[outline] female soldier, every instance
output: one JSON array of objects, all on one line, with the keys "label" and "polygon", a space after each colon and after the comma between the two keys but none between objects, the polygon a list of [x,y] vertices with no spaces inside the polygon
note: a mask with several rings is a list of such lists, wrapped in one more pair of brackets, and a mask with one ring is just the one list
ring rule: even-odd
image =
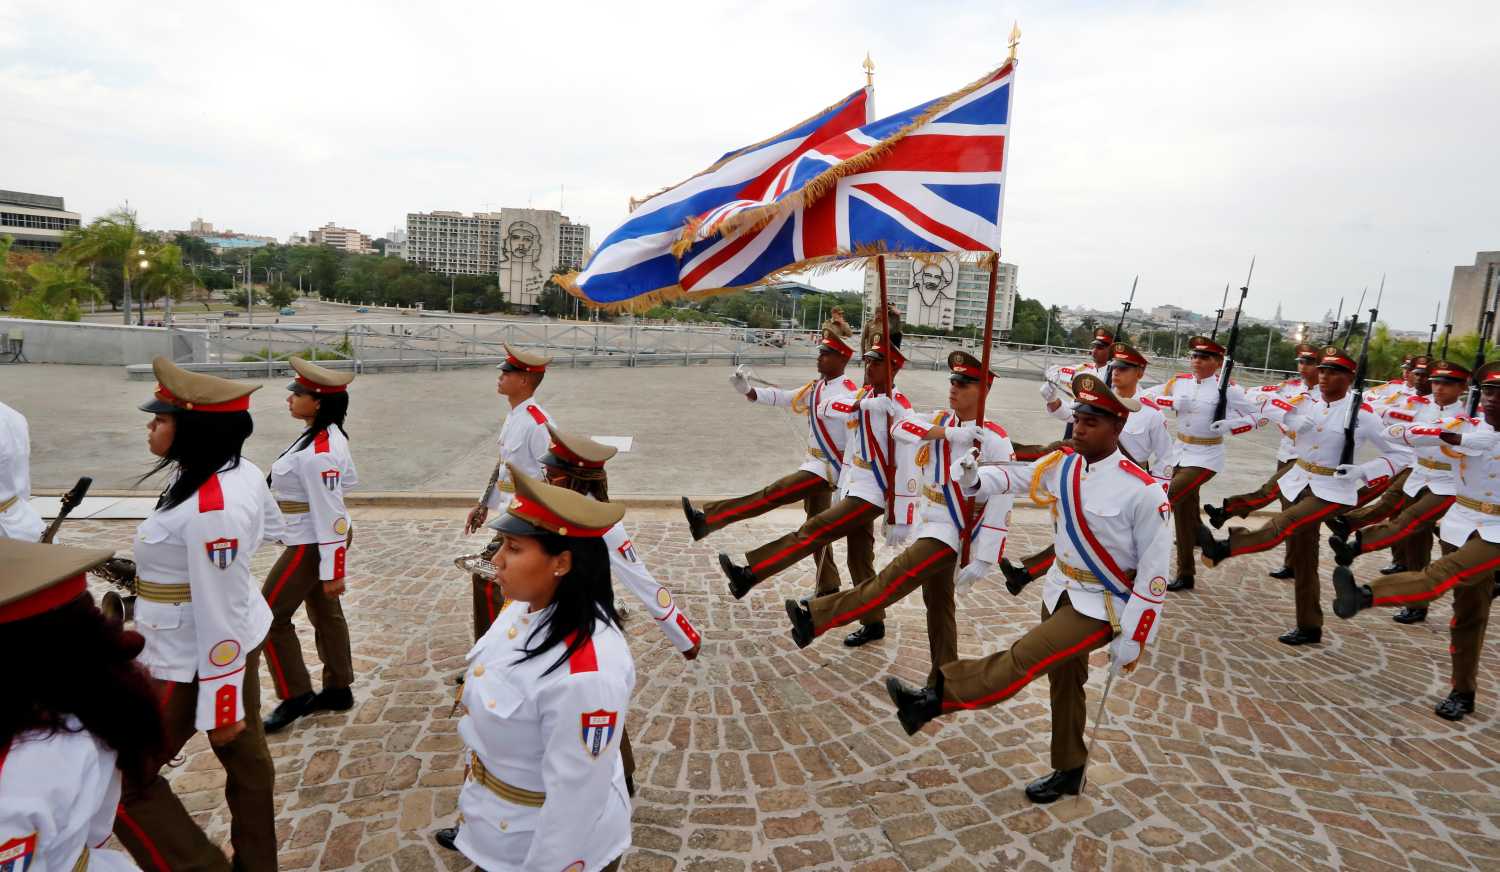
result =
[{"label": "female soldier", "polygon": [[456,835],[456,848],[487,872],[545,869],[575,872],[615,868],[630,842],[630,807],[618,745],[636,675],[613,601],[609,561],[604,538],[623,518],[624,509],[511,472],[517,489],[498,528],[506,537],[494,561],[507,605],[468,655],[470,666],[460,692],[466,711],[458,729],[470,752],[468,775],[459,797],[460,827]]},{"label": "female soldier", "polygon": [[138,869],[124,853],[98,849],[109,837],[121,791],[121,770],[140,781],[162,757],[162,717],[146,671],[133,661],[144,645],[143,637],[105,619],[87,595],[84,572],[104,562],[113,552],[0,538],[0,662],[26,665],[0,672],[0,808],[0,868],[52,872],[86,868],[95,872]]},{"label": "female soldier", "polygon": [[[225,788],[236,870],[275,870],[277,841],[272,798],[274,771],[259,715],[258,656],[272,615],[250,575],[250,563],[261,542],[281,536],[281,518],[260,469],[240,456],[243,443],[253,430],[248,395],[259,387],[184,370],[160,356],[152,364],[158,383],[153,399],[140,408],[155,414],[148,425],[148,447],[160,460],[148,475],[170,468],[171,474],[152,514],[139,525],[134,544],[137,595],[134,623],[146,642],[140,659],[156,681],[164,720],[165,746],[156,768],[177,754],[195,732],[202,729],[228,776]],[[154,767],[144,778],[127,777],[114,832],[139,863],[151,869],[230,869],[221,851],[204,834]]]},{"label": "female soldier", "polygon": [[[272,466],[269,484],[286,524],[281,540],[286,547],[264,582],[263,593],[273,615],[265,653],[280,704],[265,720],[265,732],[276,733],[303,715],[318,711],[346,711],[354,706],[350,688],[354,679],[349,635],[339,598],[344,593],[346,552],[353,531],[344,505],[344,493],[358,484],[344,423],[349,401],[347,387],[354,377],[353,372],[335,372],[292,356],[289,361],[297,376],[287,386],[289,415],[306,423],[306,429]],[[298,606],[305,603],[323,668],[323,690],[314,694],[292,620]]]}]

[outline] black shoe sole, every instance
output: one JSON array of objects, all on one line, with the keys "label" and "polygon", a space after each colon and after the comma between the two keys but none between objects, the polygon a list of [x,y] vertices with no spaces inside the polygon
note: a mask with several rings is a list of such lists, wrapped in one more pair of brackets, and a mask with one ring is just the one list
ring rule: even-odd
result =
[{"label": "black shoe sole", "polygon": [[1342,619],[1350,619],[1359,612],[1360,592],[1351,570],[1346,566],[1338,566],[1333,570],[1332,578],[1335,594],[1332,606],[1335,615]]},{"label": "black shoe sole", "polygon": [[1289,569],[1284,568],[1282,569],[1274,570],[1268,573],[1268,577],[1277,580],[1291,580],[1295,578],[1295,573]]},{"label": "black shoe sole", "polygon": [[434,833],[434,841],[441,847],[450,851],[457,851],[455,842],[458,829],[457,827],[440,829]]},{"label": "black shoe sole", "polygon": [[1385,575],[1390,575],[1397,574],[1408,571],[1406,566],[1399,564],[1390,564],[1380,569],[1378,574]]},{"label": "black shoe sole", "polygon": [[1419,612],[1410,614],[1404,611],[1393,616],[1393,621],[1405,625],[1412,625],[1425,622],[1427,618],[1427,613],[1425,609]]},{"label": "black shoe sole", "polygon": [[737,600],[741,599],[756,585],[753,580],[747,583],[743,576],[749,573],[734,564],[731,558],[727,554],[719,553],[718,559],[721,570],[728,580],[730,593]]},{"label": "black shoe sole", "polygon": [[1359,555],[1361,550],[1357,543],[1352,543],[1342,537],[1330,536],[1327,541],[1335,557],[1336,565],[1345,567],[1350,566]]},{"label": "black shoe sole", "polygon": [[1288,635],[1284,635],[1278,638],[1278,642],[1293,647],[1298,647],[1306,645],[1321,644],[1321,635],[1313,637],[1292,637]]},{"label": "black shoe sole", "polygon": [[1174,580],[1165,588],[1170,592],[1180,592],[1193,590],[1195,586],[1195,579]]},{"label": "black shoe sole", "polygon": [[885,639],[885,632],[883,628],[876,632],[865,633],[863,626],[862,628],[847,635],[843,641],[844,647],[856,648]]},{"label": "black shoe sole", "polygon": [[685,518],[688,524],[693,541],[700,541],[707,536],[707,532],[704,528],[704,522],[701,518],[701,513],[694,509],[688,497],[681,497],[681,504]]},{"label": "black shoe sole", "polygon": [[903,729],[908,736],[916,734],[926,722],[916,720],[915,716],[902,708],[900,700],[903,690],[901,681],[894,677],[887,677],[885,684],[888,695],[897,709],[897,715]]},{"label": "black shoe sole", "polygon": [[785,603],[785,608],[792,625],[791,630],[792,639],[799,649],[806,648],[813,641],[813,635],[810,618],[795,601],[788,599]]}]

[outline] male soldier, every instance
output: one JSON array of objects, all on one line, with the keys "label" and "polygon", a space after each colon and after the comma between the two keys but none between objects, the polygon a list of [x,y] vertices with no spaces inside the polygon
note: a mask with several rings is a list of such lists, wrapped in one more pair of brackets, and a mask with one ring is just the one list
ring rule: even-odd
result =
[{"label": "male soldier", "polygon": [[37,542],[45,532],[45,524],[30,504],[31,488],[29,465],[30,447],[27,421],[22,414],[0,401],[0,537]]},{"label": "male soldier", "polygon": [[[789,408],[806,419],[809,433],[806,459],[798,470],[749,495],[706,503],[701,511],[693,507],[688,497],[682,497],[681,504],[695,542],[730,524],[759,516],[778,507],[800,501],[809,520],[829,509],[833,490],[840,477],[847,438],[844,412],[835,412],[833,403],[846,403],[859,387],[843,374],[854,351],[837,337],[825,335],[819,343],[817,361],[818,377],[794,391],[768,387],[750,387],[746,367],[738,367],[730,377],[730,385],[750,402]],[[837,590],[840,580],[830,549],[825,545],[814,553],[819,589]],[[727,554],[719,553],[720,566],[733,582],[736,568]]]},{"label": "male soldier", "polygon": [[[499,430],[499,458],[484,493],[468,515],[464,534],[471,534],[484,525],[490,512],[495,511],[497,522],[504,518],[504,509],[516,490],[509,471],[511,465],[531,478],[542,479],[541,459],[547,453],[550,443],[548,427],[550,418],[533,397],[544,377],[549,358],[532,353],[517,350],[505,344],[506,360],[497,367],[500,371],[497,392],[509,402],[509,411]],[[504,606],[500,585],[476,574],[471,576],[473,595],[473,623],[476,640],[481,638]],[[489,560],[499,548],[503,536],[497,533],[482,554]]]},{"label": "male soldier", "polygon": [[[964,351],[949,354],[950,408],[930,416],[910,415],[896,424],[893,436],[916,449],[911,465],[897,471],[898,497],[913,497],[920,482],[924,496],[915,541],[875,576],[867,578],[853,588],[800,603],[787,598],[785,605],[792,624],[791,634],[798,647],[806,647],[816,637],[880,609],[921,587],[927,615],[931,669],[934,680],[939,666],[958,657],[954,596],[956,587],[965,589],[991,572],[1003,551],[1013,499],[1008,496],[992,499],[981,508],[961,494],[948,475],[953,459],[980,442],[983,460],[995,462],[1013,460],[1013,449],[1004,429],[994,422],[976,423],[982,392],[987,393],[996,375],[983,370],[981,362]],[[918,519],[910,509],[900,517],[909,523]]]},{"label": "male soldier", "polygon": [[1196,581],[1193,554],[1196,531],[1201,522],[1198,494],[1202,486],[1225,466],[1224,436],[1253,432],[1256,419],[1255,409],[1238,386],[1231,384],[1226,393],[1225,418],[1215,421],[1215,413],[1220,387],[1220,372],[1226,349],[1209,337],[1195,336],[1189,340],[1191,372],[1180,374],[1143,392],[1140,397],[1176,413],[1175,436],[1181,445],[1168,495],[1176,530],[1176,573],[1167,586],[1170,591],[1192,590]]},{"label": "male soldier", "polygon": [[[1140,400],[1140,408],[1129,416],[1119,438],[1119,445],[1123,453],[1137,464],[1149,463],[1150,474],[1162,485],[1165,493],[1173,476],[1173,464],[1178,453],[1164,416],[1151,400]],[[1116,343],[1113,347],[1113,363],[1105,369],[1111,373],[1112,392],[1116,397],[1134,399],[1149,361],[1142,353],[1124,343]],[[1007,589],[1017,596],[1027,583],[1049,571],[1055,550],[1050,546],[1037,554],[1025,558],[1020,565],[1003,558],[1000,566],[1006,578]],[[1072,416],[1073,402],[1055,396],[1048,400],[1048,412],[1055,417]]]},{"label": "male soldier", "polygon": [[1073,379],[1075,424],[1072,444],[1034,464],[985,464],[971,452],[954,463],[951,473],[975,499],[1029,493],[1052,507],[1057,558],[1047,573],[1041,623],[1027,632],[1008,649],[979,659],[947,661],[926,688],[912,688],[892,676],[885,682],[903,728],[912,735],[926,722],[954,711],[989,707],[1004,701],[1044,673],[1049,679],[1052,713],[1051,774],[1027,785],[1024,793],[1034,803],[1047,803],[1080,791],[1088,752],[1083,739],[1086,718],[1085,697],[1089,652],[1109,643],[1110,670],[1131,672],[1157,631],[1165,593],[1170,537],[1169,510],[1157,480],[1122,455],[1117,443],[1128,416],[1140,406],[1135,400],[1115,397],[1097,376],[1082,374]]},{"label": "male soldier", "polygon": [[852,338],[853,330],[846,320],[843,307],[834,307],[831,311],[829,319],[823,323],[822,329],[825,334],[831,334],[842,340]]},{"label": "male soldier", "polygon": [[1323,616],[1319,600],[1318,531],[1324,518],[1357,504],[1360,485],[1390,478],[1408,461],[1408,447],[1390,444],[1379,420],[1366,404],[1356,411],[1356,449],[1368,443],[1380,448],[1382,455],[1363,464],[1340,465],[1353,398],[1349,391],[1357,366],[1345,350],[1327,345],[1319,358],[1321,402],[1268,404],[1265,412],[1295,434],[1297,464],[1280,479],[1281,494],[1292,504],[1256,531],[1233,527],[1227,540],[1215,539],[1206,525],[1198,524],[1198,537],[1205,565],[1213,566],[1227,558],[1265,551],[1285,541],[1294,570],[1297,626],[1278,638],[1291,647],[1321,642]]},{"label": "male soldier", "polygon": [[[1112,332],[1106,328],[1100,327],[1095,329],[1090,350],[1090,358],[1087,362],[1049,366],[1045,371],[1040,392],[1049,411],[1056,409],[1058,394],[1057,385],[1067,385],[1075,375],[1087,372],[1103,377],[1113,353],[1114,339]],[[1060,447],[1061,441],[1045,444],[1014,443],[1017,460],[1029,461],[1035,460]],[[1062,415],[1054,415],[1070,422],[1062,438],[1067,439],[1071,431],[1070,413],[1064,408]],[[1044,565],[1040,571],[1046,570]]]},{"label": "male soldier", "polygon": [[[1296,451],[1291,432],[1282,427],[1282,437],[1276,455],[1277,465],[1273,475],[1258,489],[1249,493],[1228,497],[1218,506],[1204,505],[1203,510],[1214,529],[1220,529],[1229,518],[1242,519],[1279,498],[1285,507],[1278,484],[1279,480],[1295,463]],[[1307,399],[1318,400],[1318,364],[1320,347],[1307,343],[1300,343],[1295,346],[1297,368],[1299,375],[1276,384],[1264,386],[1250,395],[1252,400],[1258,400],[1262,406],[1276,399],[1294,405]],[[1282,566],[1270,572],[1268,576],[1281,580],[1293,578],[1289,557],[1284,557]]]},{"label": "male soldier", "polygon": [[[1453,503],[1458,486],[1456,467],[1461,457],[1438,441],[1410,439],[1412,430],[1425,427],[1456,428],[1465,411],[1462,399],[1470,374],[1466,369],[1447,361],[1439,361],[1424,380],[1431,388],[1430,398],[1419,394],[1408,395],[1402,406],[1386,411],[1385,420],[1399,422],[1387,428],[1387,436],[1412,447],[1416,458],[1402,489],[1408,503],[1394,517],[1380,524],[1358,529],[1350,517],[1364,510],[1328,518],[1327,526],[1335,535],[1329,539],[1339,565],[1350,565],[1357,556],[1388,546],[1409,571],[1420,572],[1430,563],[1434,527]],[[1406,625],[1426,621],[1426,606],[1407,604],[1393,619]],[[1426,357],[1418,357],[1417,366],[1427,368]]]},{"label": "male soldier", "polygon": [[[852,429],[846,442],[839,485],[840,498],[829,509],[809,518],[799,529],[746,553],[747,566],[720,562],[729,577],[731,595],[741,599],[752,587],[808,556],[828,548],[836,538],[845,538],[848,550],[848,567],[853,585],[875,576],[873,521],[886,513],[891,473],[908,466],[910,458],[890,459],[893,448],[908,452],[906,443],[893,444],[890,433],[894,424],[912,411],[909,400],[898,391],[886,396],[887,366],[891,367],[891,380],[906,361],[899,351],[877,341],[865,355],[865,385],[853,396],[830,402],[831,417],[846,416],[846,430]],[[844,638],[845,645],[855,647],[884,638],[883,609],[876,609],[861,616],[861,627]],[[915,504],[914,494],[907,494],[895,508],[895,522],[887,526],[887,539],[893,544],[907,540]],[[837,575],[833,575],[833,586],[827,586],[820,572],[815,597],[837,592]]]},{"label": "male soldier", "polygon": [[1434,710],[1441,717],[1455,722],[1474,711],[1478,665],[1493,596],[1492,583],[1500,554],[1500,458],[1500,362],[1490,362],[1473,374],[1480,388],[1483,420],[1468,418],[1407,428],[1402,438],[1423,447],[1439,444],[1455,447],[1464,459],[1458,466],[1457,500],[1441,521],[1440,536],[1444,556],[1420,571],[1404,572],[1359,585],[1348,567],[1338,565],[1333,572],[1335,595],[1332,607],[1336,615],[1346,619],[1374,605],[1427,604],[1452,588],[1454,595],[1450,640],[1453,691]]},{"label": "male soldier", "polygon": [[[873,345],[881,339],[881,318],[878,311],[866,311],[863,315],[864,323],[862,329],[861,354],[868,352]],[[902,333],[900,313],[895,304],[888,302],[887,307],[889,325],[895,346],[899,347]]]}]

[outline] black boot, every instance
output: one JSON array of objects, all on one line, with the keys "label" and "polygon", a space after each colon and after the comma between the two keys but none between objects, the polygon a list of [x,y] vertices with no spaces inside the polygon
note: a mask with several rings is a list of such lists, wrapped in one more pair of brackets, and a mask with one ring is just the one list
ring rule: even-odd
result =
[{"label": "black boot", "polygon": [[1056,801],[1065,795],[1078,795],[1081,790],[1084,771],[1084,766],[1069,770],[1058,770],[1025,786],[1025,796],[1034,803],[1049,804]]},{"label": "black boot", "polygon": [[688,498],[684,496],[681,500],[681,504],[694,541],[698,541],[708,535],[704,513],[694,508]]},{"label": "black boot", "polygon": [[319,711],[343,712],[352,709],[354,704],[351,688],[326,688],[317,693],[308,709],[308,713]]},{"label": "black boot", "polygon": [[1191,576],[1179,576],[1171,579],[1168,584],[1166,589],[1170,592],[1178,592],[1190,590],[1194,589],[1195,579]]},{"label": "black boot", "polygon": [[1209,522],[1213,529],[1220,529],[1230,519],[1230,514],[1221,506],[1213,506],[1205,503],[1202,507],[1204,513],[1209,518]]},{"label": "black boot", "polygon": [[1289,580],[1295,577],[1294,570],[1288,565],[1283,564],[1282,566],[1268,573],[1268,577],[1279,580]]},{"label": "black boot", "polygon": [[1369,586],[1357,584],[1352,572],[1347,566],[1338,566],[1333,570],[1332,577],[1335,594],[1332,609],[1337,616],[1343,619],[1351,618],[1360,611],[1373,606],[1373,596]]},{"label": "black boot", "polygon": [[1434,709],[1437,715],[1449,721],[1460,721],[1465,715],[1474,713],[1475,694],[1471,692],[1460,692],[1455,690]]},{"label": "black boot", "polygon": [[869,643],[883,639],[885,635],[885,626],[883,622],[875,622],[863,625],[855,631],[848,634],[843,641],[844,646],[853,648],[862,646]]},{"label": "black boot", "polygon": [[1408,571],[1408,568],[1402,563],[1398,561],[1393,561],[1380,569],[1379,572],[1382,575],[1390,575]]},{"label": "black boot", "polygon": [[798,648],[806,648],[814,638],[814,626],[810,612],[804,604],[790,599],[785,599],[785,608],[792,625],[791,630],[791,635]]},{"label": "black boot", "polygon": [[1321,627],[1297,627],[1278,637],[1278,641],[1289,646],[1298,646],[1321,643]]},{"label": "black boot", "polygon": [[1205,565],[1211,567],[1230,556],[1230,547],[1228,541],[1215,538],[1209,528],[1200,522],[1196,534],[1197,543],[1201,551],[1203,561]]},{"label": "black boot", "polygon": [[308,692],[299,696],[283,700],[268,717],[264,718],[264,730],[267,734],[278,732],[291,724],[296,720],[312,711],[312,706],[317,695],[312,692]]},{"label": "black boot", "polygon": [[1350,522],[1344,515],[1334,515],[1325,519],[1324,523],[1329,530],[1337,537],[1347,539],[1352,531]]},{"label": "black boot", "polygon": [[1023,565],[1017,564],[1003,557],[1000,562],[1000,567],[1005,579],[1006,588],[1013,595],[1019,596],[1021,592],[1032,579],[1029,573]]},{"label": "black boot", "polygon": [[1334,554],[1337,565],[1347,567],[1362,553],[1361,538],[1360,531],[1355,531],[1352,542],[1347,537],[1330,536],[1328,542]]},{"label": "black boot", "polygon": [[458,826],[454,826],[434,831],[434,840],[442,847],[450,851],[457,851],[455,842],[458,832]]},{"label": "black boot", "polygon": [[734,563],[727,554],[721,552],[718,556],[719,564],[723,572],[728,579],[730,592],[735,599],[741,599],[759,582],[747,566],[739,566]]},{"label": "black boot", "polygon": [[1428,611],[1425,607],[1406,606],[1392,618],[1395,622],[1407,625],[1425,622],[1427,618]]},{"label": "black boot", "polygon": [[894,677],[887,677],[885,684],[888,694],[897,708],[898,719],[907,734],[912,735],[919,731],[923,725],[937,717],[941,710],[941,687],[916,687],[909,685]]}]

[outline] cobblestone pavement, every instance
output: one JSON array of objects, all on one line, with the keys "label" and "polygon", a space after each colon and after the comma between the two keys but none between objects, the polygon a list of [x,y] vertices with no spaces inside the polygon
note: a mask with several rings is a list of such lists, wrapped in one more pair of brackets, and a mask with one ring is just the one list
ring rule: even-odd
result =
[{"label": "cobblestone pavement", "polygon": [[[1323,646],[1292,651],[1274,641],[1293,622],[1290,586],[1266,577],[1274,552],[1200,574],[1197,592],[1170,598],[1160,639],[1142,669],[1115,683],[1084,798],[1037,808],[1022,797],[1023,783],[1047,771],[1049,716],[1044,680],[999,707],[946,719],[909,739],[901,732],[880,682],[889,673],[920,682],[929,666],[919,597],[893,608],[887,640],[852,652],[828,636],[801,652],[790,642],[781,598],[811,591],[811,575],[801,566],[735,603],[714,562],[717,549],[739,552],[796,524],[798,515],[783,510],[691,544],[679,514],[652,509],[627,517],[638,547],[706,637],[700,661],[684,662],[636,608],[628,629],[640,676],[629,723],[638,762],[634,844],[626,870],[1144,869],[1213,866],[1240,870],[1500,868],[1500,774],[1494,686],[1482,687],[1478,713],[1458,726],[1439,720],[1430,709],[1447,690],[1447,599],[1424,625],[1403,628],[1378,609],[1349,624],[1330,616]],[[276,760],[282,868],[412,870],[468,868],[460,856],[436,848],[429,832],[452,821],[462,772],[450,683],[470,642],[468,585],[450,560],[478,547],[446,513],[415,511],[360,517],[347,602],[358,676],[355,711],[316,716],[269,740]],[[1040,585],[1013,599],[996,577],[960,603],[961,653],[973,657],[1006,644],[1037,619]],[[213,838],[228,840],[222,773],[200,734],[171,780]],[[66,527],[63,540],[129,546],[134,524],[92,521]],[[1046,543],[1045,514],[1018,510],[1009,554],[1019,555]],[[1089,685],[1091,718],[1105,671],[1094,668]],[[1482,667],[1487,683],[1499,664],[1492,644]],[[255,556],[263,574],[277,555],[269,546]],[[299,623],[310,665],[316,663],[310,633]]]}]

